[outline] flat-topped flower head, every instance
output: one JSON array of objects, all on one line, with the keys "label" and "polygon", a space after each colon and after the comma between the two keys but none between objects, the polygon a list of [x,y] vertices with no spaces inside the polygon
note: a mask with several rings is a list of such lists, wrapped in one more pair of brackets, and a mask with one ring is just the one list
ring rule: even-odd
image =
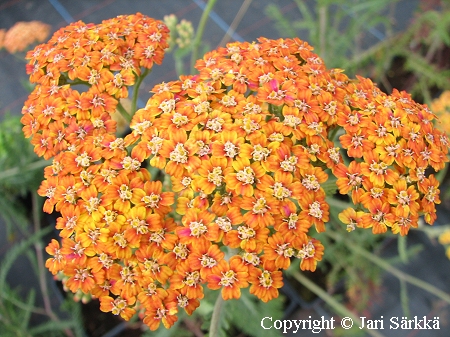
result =
[{"label": "flat-topped flower head", "polygon": [[[27,69],[31,82],[37,84],[26,103],[27,109],[23,110],[24,115],[22,121],[28,130],[26,135],[40,138],[44,130],[62,118],[66,127],[69,123],[66,117],[73,116],[77,121],[100,117],[106,111],[110,116],[114,113],[119,99],[128,97],[127,87],[135,84],[137,78],[141,73],[141,68],[150,69],[154,63],[161,64],[164,51],[167,47],[168,29],[163,23],[138,13],[133,15],[121,16],[104,21],[98,25],[88,24],[78,21],[58,30],[47,43],[39,45],[33,50],[28,52],[26,57],[29,61]],[[47,140],[49,147],[62,141],[55,136]],[[73,86],[85,84],[87,91],[81,90]],[[41,125],[40,131],[31,126],[37,122]],[[141,51],[150,48],[154,51],[151,55]],[[69,141],[70,135],[66,133],[63,139]],[[44,91],[51,94],[41,95]]]},{"label": "flat-topped flower head", "polygon": [[[167,328],[173,325],[181,308],[190,314],[200,305],[205,285],[212,290],[220,289],[223,299],[238,299],[243,287],[265,302],[277,297],[282,283],[282,272],[298,258],[300,270],[315,271],[326,247],[314,236],[327,230],[332,213],[328,202],[336,191],[349,195],[352,205],[338,215],[348,232],[370,228],[375,235],[390,231],[404,236],[422,217],[430,224],[436,220],[435,205],[439,203],[439,183],[429,169],[441,170],[447,161],[448,137],[433,127],[434,116],[426,107],[414,102],[407,94],[395,91],[390,95],[381,92],[370,80],[359,77],[350,80],[340,69],[327,69],[323,61],[307,43],[297,38],[272,40],[263,37],[255,42],[233,42],[209,52],[195,64],[199,74],[156,85],[145,106],[132,114],[129,134],[123,137],[116,135],[117,123],[111,118],[115,110],[124,110],[121,99],[127,97],[129,86],[138,85],[151,66],[161,63],[168,39],[168,30],[161,22],[136,14],[107,20],[98,25],[86,25],[80,21],[58,31],[50,41],[28,54],[28,71],[36,87],[23,108],[23,130],[41,157],[54,159],[38,192],[45,197],[44,211],[62,213],[56,224],[63,242],[53,240],[47,248],[50,257],[46,264],[53,274],[65,273],[69,290],[91,293],[100,298],[101,309],[128,319],[136,312],[141,312],[144,322],[153,331],[162,323]],[[87,90],[80,92],[75,87],[85,83]]]}]

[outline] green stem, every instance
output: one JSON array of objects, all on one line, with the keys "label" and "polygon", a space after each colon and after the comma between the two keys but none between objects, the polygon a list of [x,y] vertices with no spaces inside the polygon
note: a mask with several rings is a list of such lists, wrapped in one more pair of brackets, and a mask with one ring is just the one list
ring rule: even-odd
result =
[{"label": "green stem", "polygon": [[191,68],[190,73],[194,75],[195,69],[195,63],[198,57],[198,52],[202,39],[206,23],[210,13],[212,10],[217,0],[209,0],[203,12],[197,28],[192,50],[191,57]]},{"label": "green stem", "polygon": [[143,73],[139,76],[134,87],[133,92],[132,101],[131,112],[130,110],[131,117],[129,121],[131,121],[132,116],[135,114],[137,105],[137,101],[139,93],[139,89],[141,84],[143,80],[150,72],[150,70],[146,68]]},{"label": "green stem", "polygon": [[399,43],[400,33],[394,35],[389,38],[377,43],[371,47],[360,53],[355,55],[349,60],[340,67],[344,69],[347,69],[358,66],[365,61],[371,58],[375,55],[381,51],[391,48],[395,45]]},{"label": "green stem", "polygon": [[352,246],[354,247],[349,247],[355,252],[365,257],[372,262],[384,269],[398,278],[418,287],[425,290],[450,304],[450,296],[443,291],[424,281],[405,273],[390,265],[390,264],[378,257],[357,246]]},{"label": "green stem", "polygon": [[[12,296],[3,289],[3,290],[0,294],[0,298],[1,298],[9,302],[18,308],[23,310],[24,311],[29,311],[35,314],[43,315],[43,316],[47,315],[47,312],[43,309],[39,307],[31,306],[28,305],[24,303],[19,300],[14,296]],[[0,300],[0,304],[3,308],[3,310],[5,310],[3,304]],[[2,319],[4,318],[3,316]]]},{"label": "green stem", "polygon": [[330,197],[326,199],[326,200],[329,205],[336,208],[340,211],[348,208],[351,204],[348,202],[337,199],[333,197]]},{"label": "green stem", "polygon": [[[39,284],[44,305],[45,311],[50,318],[54,321],[60,321],[56,315],[53,311],[51,305],[50,298],[47,285],[47,281],[45,271],[46,271],[43,253],[43,245],[40,239],[34,243],[38,265],[38,276]],[[41,211],[39,207],[38,195],[35,191],[32,194],[32,217],[34,228],[34,232],[37,233],[41,230],[41,226],[40,217]]]},{"label": "green stem", "polygon": [[31,163],[22,167],[14,167],[10,169],[8,169],[2,172],[0,172],[0,181],[17,175],[24,172],[39,169],[47,166],[51,163],[47,160],[40,160]]},{"label": "green stem", "polygon": [[447,163],[443,169],[439,171],[435,174],[435,178],[439,181],[440,184],[442,184],[444,179],[446,176],[449,169],[450,165]]},{"label": "green stem", "polygon": [[180,76],[184,74],[184,63],[182,57],[178,57],[175,55],[174,54],[175,67],[177,75]]},{"label": "green stem", "polygon": [[400,259],[402,263],[406,263],[408,262],[407,245],[407,237],[405,236],[399,236],[398,239],[398,250]]},{"label": "green stem", "polygon": [[329,135],[329,139],[334,142],[336,140],[334,139],[336,135],[341,128],[340,126],[335,126],[335,127],[331,129],[331,131]]},{"label": "green stem", "polygon": [[245,0],[242,4],[238,12],[229,27],[225,35],[219,44],[219,46],[225,46],[231,38],[233,33],[236,29],[239,24],[247,11],[252,1],[253,0]]},{"label": "green stem", "polygon": [[220,324],[220,319],[221,313],[225,303],[223,299],[220,290],[214,306],[211,321],[209,335],[211,337],[215,337],[219,336]]},{"label": "green stem", "polygon": [[89,85],[86,81],[78,80],[70,82],[69,81],[65,84],[68,84],[72,86],[77,85]]},{"label": "green stem", "polygon": [[[354,313],[350,311],[324,290],[309,279],[302,273],[298,271],[296,271],[291,275],[299,282],[323,300],[337,313],[343,317],[350,317],[358,326],[362,327],[362,321]],[[382,337],[383,335],[378,333],[374,330],[366,330],[369,335],[376,337]]]},{"label": "green stem", "polygon": [[131,122],[132,118],[132,117],[128,111],[126,111],[126,110],[120,102],[118,102],[117,107],[116,107],[118,111],[119,111],[122,116],[128,123]]},{"label": "green stem", "polygon": [[[399,270],[391,265],[387,262],[375,255],[362,248],[357,245],[347,244],[348,248],[352,250],[355,253],[359,254],[380,267],[386,271],[392,274],[399,279],[416,286],[436,296],[441,299],[450,304],[450,295],[443,291],[435,287],[429,283],[410,275]],[[329,236],[338,241],[347,241],[337,233],[325,232],[325,234]]]},{"label": "green stem", "polygon": [[320,54],[323,59],[326,60],[326,46],[327,24],[327,20],[328,15],[327,10],[327,5],[323,5],[319,6],[319,38]]},{"label": "green stem", "polygon": [[400,298],[401,306],[403,311],[403,315],[407,317],[411,316],[410,315],[409,305],[409,301],[407,285],[406,281],[402,280],[400,280]]}]

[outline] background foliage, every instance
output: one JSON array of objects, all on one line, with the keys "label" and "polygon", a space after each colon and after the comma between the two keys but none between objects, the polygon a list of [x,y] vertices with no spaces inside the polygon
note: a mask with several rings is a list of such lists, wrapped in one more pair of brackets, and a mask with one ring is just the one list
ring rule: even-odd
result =
[{"label": "background foliage", "polygon": [[[277,3],[266,7],[266,16],[273,21],[282,37],[300,36],[309,41],[328,66],[342,68],[350,75],[357,74],[370,77],[389,93],[393,87],[410,91],[415,99],[428,103],[441,92],[450,89],[450,4],[446,1],[421,1],[413,18],[402,30],[395,31],[394,16],[399,1],[377,0],[320,0],[313,2],[294,0],[301,17],[294,18],[282,12]],[[87,336],[86,325],[83,321],[82,306],[70,298],[64,298],[61,291],[43,267],[44,256],[43,247],[52,235],[52,218],[41,218],[41,202],[34,193],[42,179],[42,169],[48,163],[37,158],[30,144],[22,135],[20,117],[10,114],[4,117],[0,125],[0,212],[4,225],[0,234],[6,238],[7,244],[1,250],[3,254],[0,264],[0,330],[4,336]],[[361,231],[349,241],[341,241],[328,237],[321,238],[327,248],[326,263],[321,265],[322,272],[326,277],[322,285],[327,291],[359,310],[380,282],[380,273],[386,269],[379,266],[367,268],[367,258],[360,254],[352,254],[351,246],[363,243],[361,248],[377,253],[382,247],[385,238],[376,237],[366,231]],[[260,317],[269,316],[281,318],[286,305],[286,298],[264,304],[245,294],[241,300],[228,302],[220,330],[223,336],[238,335],[257,336],[260,332]],[[159,328],[158,333],[142,332],[136,322],[125,324],[118,321],[109,322],[108,331],[103,331],[104,336],[116,336],[128,328],[137,335],[154,336],[185,336],[202,335],[207,331],[217,293],[207,293],[206,303],[191,317],[182,317],[177,329],[167,330]],[[35,275],[36,282],[34,287],[27,289],[17,287],[11,280],[15,267],[24,260],[31,265],[29,273]],[[184,73],[189,66],[194,44],[179,43],[173,50],[177,73]],[[414,246],[408,250],[399,242],[399,255],[389,262],[396,263],[417,253],[420,248]],[[305,296],[316,297],[311,289],[311,294]],[[267,331],[276,335],[276,330]]]}]

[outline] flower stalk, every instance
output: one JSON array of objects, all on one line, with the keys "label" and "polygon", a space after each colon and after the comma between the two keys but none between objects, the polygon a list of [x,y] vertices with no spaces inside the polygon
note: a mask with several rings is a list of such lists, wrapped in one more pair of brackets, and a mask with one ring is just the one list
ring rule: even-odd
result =
[{"label": "flower stalk", "polygon": [[214,337],[220,336],[220,319],[222,314],[223,316],[224,305],[225,307],[225,302],[220,292],[219,292],[214,306],[212,315],[211,320],[209,332],[209,336]]},{"label": "flower stalk", "polygon": [[129,113],[131,117],[133,116],[137,109],[137,103],[139,95],[139,89],[144,78],[151,72],[148,68],[145,68],[142,74],[139,76],[138,77],[135,85],[133,91],[132,101],[131,110]]},{"label": "flower stalk", "polygon": [[[437,288],[431,284],[406,273],[393,266],[379,257],[372,253],[356,245],[349,244],[347,247],[355,253],[360,255],[383,269],[396,277],[401,281],[405,282],[418,287],[432,294],[450,304],[450,296],[445,292]],[[326,235],[336,240],[343,242],[347,240],[338,233],[327,232]]]},{"label": "flower stalk", "polygon": [[117,110],[121,115],[128,123],[131,122],[132,118],[132,115],[129,113],[134,110],[132,110],[129,112],[127,111],[123,105],[119,102],[118,102],[117,106]]},{"label": "flower stalk", "polygon": [[48,160],[39,160],[34,162],[33,162],[22,167],[15,167],[5,170],[2,172],[0,172],[0,181],[3,180],[16,176],[22,173],[35,170],[44,168],[44,167],[48,166],[49,162]]},{"label": "flower stalk", "polygon": [[193,43],[193,47],[191,55],[191,64],[190,73],[195,73],[195,63],[198,58],[199,48],[200,48],[205,28],[210,14],[214,7],[217,0],[209,0],[206,5],[204,9],[198,25]]},{"label": "flower stalk", "polygon": [[[342,317],[349,317],[360,327],[364,326],[361,319],[343,305],[341,304],[334,298],[324,290],[312,281],[305,276],[302,272],[296,271],[291,274],[297,281],[315,294],[331,307],[334,311]],[[366,329],[365,327],[365,331],[371,336],[376,337],[383,337],[383,335],[374,330]]]}]

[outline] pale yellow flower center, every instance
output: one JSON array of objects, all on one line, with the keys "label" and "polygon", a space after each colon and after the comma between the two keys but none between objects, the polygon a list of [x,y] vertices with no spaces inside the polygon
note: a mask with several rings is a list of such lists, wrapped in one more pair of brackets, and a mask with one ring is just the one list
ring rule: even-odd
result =
[{"label": "pale yellow flower center", "polygon": [[90,274],[87,268],[82,268],[84,269],[75,269],[75,273],[74,278],[75,280],[79,280],[82,282],[84,282],[88,277],[92,277],[92,274]]},{"label": "pale yellow flower center", "polygon": [[149,239],[152,242],[154,242],[158,244],[158,245],[162,243],[164,239],[165,231],[164,229],[160,229],[155,232],[152,232]]},{"label": "pale yellow flower center", "polygon": [[189,118],[188,117],[177,112],[176,111],[173,115],[172,119],[171,119],[174,124],[178,127],[180,127],[187,124],[189,122]]},{"label": "pale yellow flower center", "polygon": [[291,172],[295,171],[296,167],[296,165],[298,161],[297,157],[293,156],[289,157],[285,156],[285,160],[284,160],[280,163],[280,167],[286,172],[288,171]]},{"label": "pale yellow flower center", "polygon": [[119,191],[119,196],[122,201],[129,200],[131,199],[132,195],[131,189],[130,189],[128,185],[124,184],[122,184],[119,188],[118,193]]},{"label": "pale yellow flower center", "polygon": [[266,160],[272,150],[265,148],[259,144],[255,144],[257,145],[254,145],[252,153],[253,160],[257,161],[261,161]]},{"label": "pale yellow flower center", "polygon": [[94,213],[92,212],[97,211],[101,201],[100,200],[99,198],[95,197],[91,197],[84,206],[86,210],[87,210],[89,214]]},{"label": "pale yellow flower center", "polygon": [[229,141],[227,141],[224,145],[225,156],[227,156],[231,158],[233,158],[238,154],[239,150],[237,146],[231,142]]},{"label": "pale yellow flower center", "polygon": [[213,258],[210,256],[206,254],[203,254],[199,259],[202,266],[202,267],[211,268],[217,265],[217,261]]},{"label": "pale yellow flower center", "polygon": [[157,154],[160,149],[161,148],[163,143],[163,139],[157,136],[155,136],[147,143],[147,147],[151,152],[153,154]]},{"label": "pale yellow flower center", "polygon": [[214,167],[212,171],[208,173],[208,178],[207,176],[208,181],[212,183],[216,186],[220,186],[222,183],[224,177],[222,174],[222,169],[219,165],[218,167]]},{"label": "pale yellow flower center", "polygon": [[252,210],[254,214],[259,214],[263,215],[271,208],[267,205],[266,200],[264,197],[260,197],[260,198],[256,200],[257,201],[252,204],[254,205],[252,209]]},{"label": "pale yellow flower center", "polygon": [[292,115],[286,115],[284,120],[283,123],[284,125],[295,129],[297,126],[301,124],[301,119],[296,116]]},{"label": "pale yellow flower center", "polygon": [[146,221],[138,218],[132,218],[134,219],[129,219],[127,220],[130,225],[133,229],[135,229],[138,234],[146,234],[148,233],[148,229]]},{"label": "pale yellow flower center", "polygon": [[207,232],[207,226],[203,224],[202,220],[198,221],[200,222],[194,221],[190,222],[189,227],[191,231],[190,235],[195,237],[199,237],[205,233]]},{"label": "pale yellow flower center", "polygon": [[282,183],[280,182],[276,182],[273,186],[273,194],[277,199],[282,200],[290,197],[292,193],[291,192],[288,188],[284,187]]},{"label": "pale yellow flower center", "polygon": [[118,150],[123,150],[124,148],[124,142],[123,138],[117,138],[109,144],[109,149],[111,150],[120,149]]},{"label": "pale yellow flower center", "polygon": [[201,281],[200,274],[198,271],[192,271],[194,272],[187,273],[186,276],[183,281],[184,284],[191,287],[195,286]]},{"label": "pale yellow flower center", "polygon": [[92,158],[85,152],[75,158],[75,160],[77,164],[77,166],[88,167]]},{"label": "pale yellow flower center", "polygon": [[273,142],[281,142],[285,139],[284,138],[283,134],[275,132],[271,134],[268,139]]},{"label": "pale yellow flower center", "polygon": [[114,244],[117,245],[122,248],[126,248],[128,244],[127,239],[126,241],[125,237],[123,233],[117,233],[113,235]]},{"label": "pale yellow flower center", "polygon": [[237,230],[238,234],[238,238],[242,240],[247,240],[252,238],[255,237],[256,233],[255,230],[249,227],[245,226],[239,226]]},{"label": "pale yellow flower center", "polygon": [[181,143],[177,143],[173,151],[170,153],[169,158],[170,160],[175,162],[184,164],[188,162],[188,151],[185,149],[183,144]]},{"label": "pale yellow flower center", "polygon": [[388,166],[386,163],[382,162],[378,163],[374,161],[370,164],[369,168],[370,170],[371,171],[378,175],[383,175],[386,171]]},{"label": "pale yellow flower center", "polygon": [[308,190],[318,191],[320,188],[320,184],[316,176],[314,175],[312,175],[306,174],[302,181],[302,185]]},{"label": "pale yellow flower center", "polygon": [[100,253],[99,257],[98,258],[99,262],[103,265],[104,268],[108,269],[112,266],[114,262],[112,258],[108,255],[105,253]]},{"label": "pale yellow flower center", "polygon": [[302,259],[306,258],[310,258],[314,257],[315,253],[315,248],[311,240],[307,244],[303,244],[303,245],[302,249],[298,251],[297,257]]},{"label": "pale yellow flower center", "polygon": [[254,182],[254,178],[255,178],[253,169],[249,166],[247,166],[242,169],[243,170],[238,171],[236,176],[237,180],[238,180],[245,184],[243,185],[249,184],[253,184]]},{"label": "pale yellow flower center", "polygon": [[278,255],[286,257],[291,257],[293,256],[295,252],[293,248],[288,246],[291,244],[287,243],[283,243],[285,244],[277,244],[277,248],[275,251]]},{"label": "pale yellow flower center", "polygon": [[183,260],[187,258],[189,251],[186,245],[180,243],[174,246],[173,252],[175,253],[176,257],[181,259]]},{"label": "pale yellow flower center", "polygon": [[309,210],[308,214],[318,219],[321,219],[323,215],[323,210],[322,212],[320,204],[318,201],[314,201],[313,203],[309,205]]},{"label": "pale yellow flower center", "polygon": [[266,270],[264,270],[260,276],[258,277],[261,286],[266,288],[270,288],[272,286],[273,282],[270,272]]},{"label": "pale yellow flower center", "polygon": [[113,307],[111,312],[115,315],[119,315],[127,306],[127,304],[125,300],[124,299],[116,298],[113,303]]},{"label": "pale yellow flower center", "polygon": [[145,270],[155,273],[156,273],[160,271],[160,267],[159,263],[152,258],[148,259],[145,259],[144,264],[143,263]]},{"label": "pale yellow flower center", "polygon": [[110,210],[106,210],[104,214],[103,219],[107,224],[111,224],[113,222],[117,219],[117,215],[119,215],[114,211]]},{"label": "pale yellow flower center", "polygon": [[219,285],[226,287],[231,286],[237,281],[236,274],[233,270],[230,270],[226,272],[222,272],[222,277],[220,283],[219,281]]},{"label": "pale yellow flower center", "polygon": [[147,207],[153,208],[157,208],[159,207],[158,204],[161,199],[161,196],[158,194],[154,194],[153,191],[150,195],[146,195],[143,197],[142,197],[141,201],[145,203]]},{"label": "pale yellow flower center", "polygon": [[407,205],[409,204],[411,200],[411,196],[406,192],[408,191],[402,190],[397,195],[397,199],[399,203],[403,205]]},{"label": "pale yellow flower center", "polygon": [[256,253],[248,252],[244,252],[242,257],[245,262],[251,264],[255,266],[258,266],[260,263],[260,258]]},{"label": "pale yellow flower center", "polygon": [[163,112],[164,113],[169,113],[175,109],[175,100],[173,99],[169,99],[160,103],[159,107]]},{"label": "pale yellow flower center", "polygon": [[218,226],[219,228],[225,232],[230,232],[228,231],[232,230],[232,225],[230,219],[227,217],[218,217],[215,222]]}]

